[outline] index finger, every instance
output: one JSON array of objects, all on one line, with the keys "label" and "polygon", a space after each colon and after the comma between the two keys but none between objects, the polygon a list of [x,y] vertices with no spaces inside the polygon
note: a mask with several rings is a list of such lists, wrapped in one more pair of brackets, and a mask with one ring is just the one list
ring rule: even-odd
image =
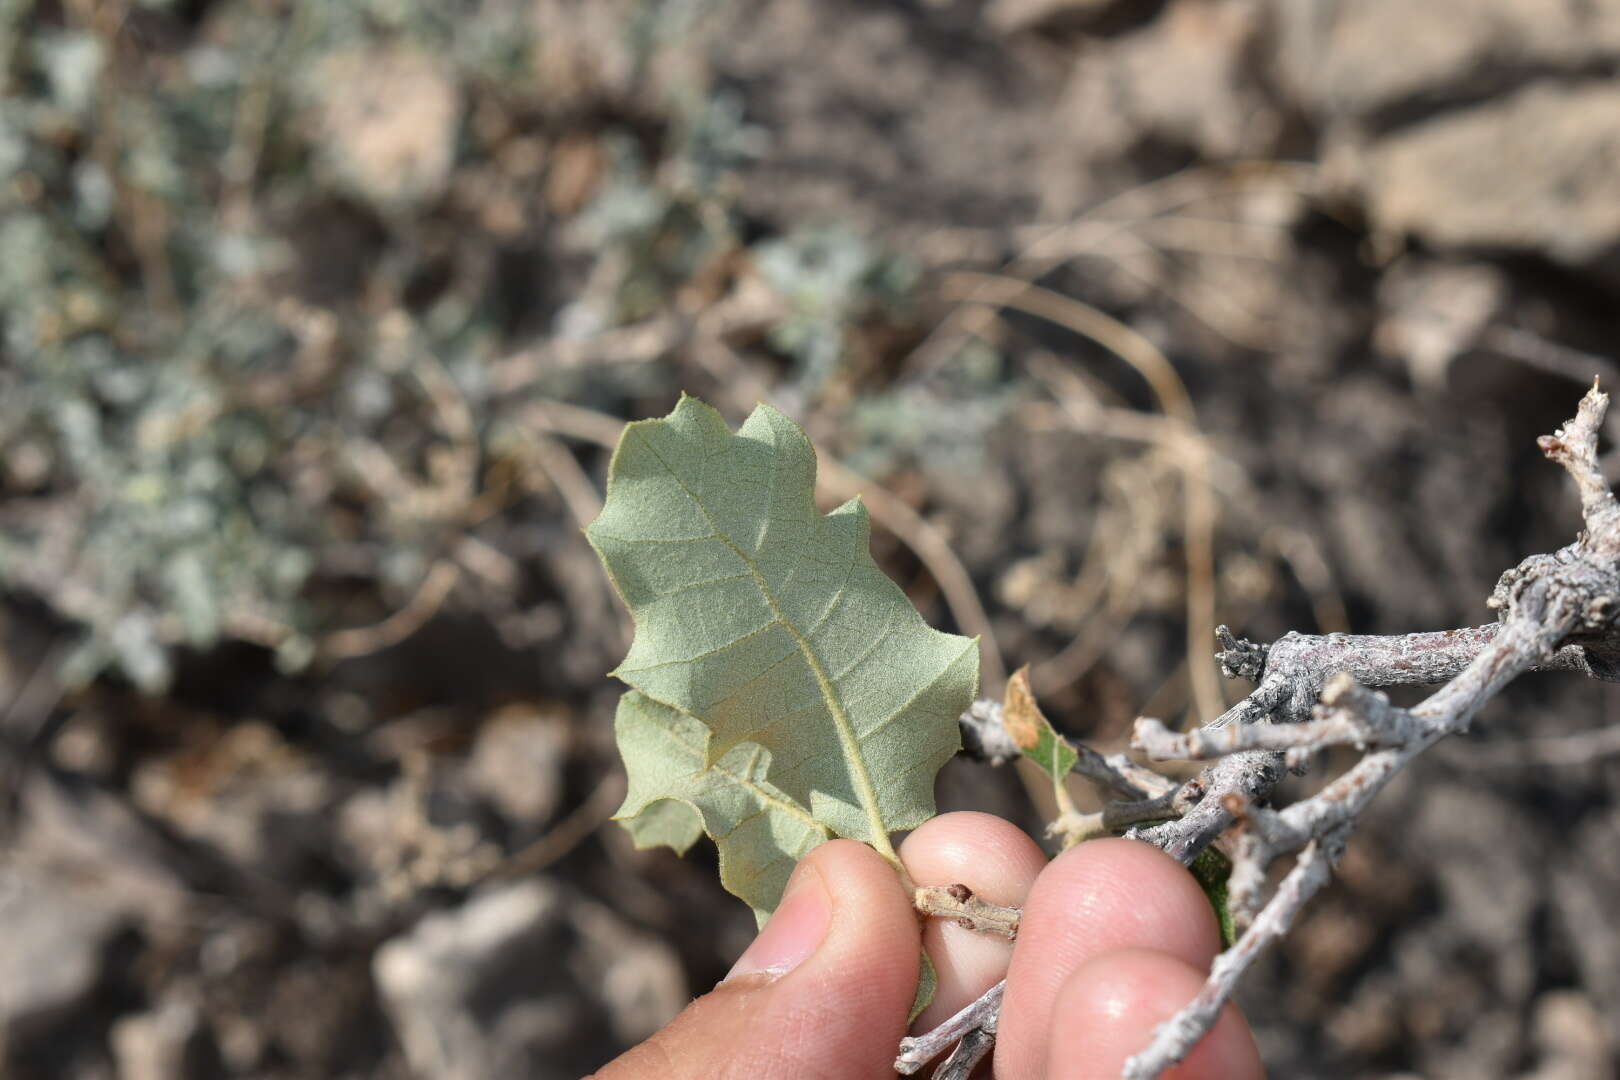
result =
[{"label": "index finger", "polygon": [[1219,929],[1210,903],[1190,873],[1159,850],[1138,841],[1112,838],[1086,842],[1059,856],[1039,877],[1027,900],[1009,970],[996,1053],[996,1076],[1016,1080],[1043,1076],[1057,1001],[1069,977],[1090,961],[1110,953],[1146,949],[1165,954],[1200,971],[1207,969],[1220,947]]}]

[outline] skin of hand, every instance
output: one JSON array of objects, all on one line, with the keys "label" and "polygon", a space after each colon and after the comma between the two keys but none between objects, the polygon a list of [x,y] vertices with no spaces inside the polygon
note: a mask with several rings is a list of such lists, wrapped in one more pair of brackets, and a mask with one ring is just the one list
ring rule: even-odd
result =
[{"label": "skin of hand", "polygon": [[[940,977],[938,995],[914,1026],[920,1032],[945,1019],[1005,976],[1008,983],[994,1060],[996,1080],[1083,1080],[1119,1076],[1125,1059],[1145,1047],[1154,1027],[1195,996],[1220,943],[1213,911],[1190,873],[1160,852],[1136,841],[1106,839],[1087,842],[1049,862],[1029,836],[1001,819],[978,813],[952,813],[933,819],[906,838],[899,855],[917,884],[965,884],[989,902],[1024,906],[1017,943],[965,929],[943,919],[919,920],[890,865],[867,846],[840,839],[820,846],[800,863],[770,921],[721,985],[694,1002],[666,1027],[595,1074],[595,1080],[872,1080],[889,1079],[917,979],[919,945],[925,945]],[[1256,1080],[1264,1075],[1251,1033],[1235,1006],[1231,1006],[1187,1060],[1166,1075],[1177,1080]]]}]

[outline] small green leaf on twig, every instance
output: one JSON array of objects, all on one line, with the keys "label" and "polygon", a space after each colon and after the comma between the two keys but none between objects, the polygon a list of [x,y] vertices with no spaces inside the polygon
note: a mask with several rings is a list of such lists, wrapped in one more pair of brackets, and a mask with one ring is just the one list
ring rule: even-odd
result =
[{"label": "small green leaf on twig", "polygon": [[1025,757],[1036,763],[1059,787],[1078,761],[1078,754],[1056,732],[1041,710],[1033,694],[1026,665],[1015,672],[1008,682],[1003,704],[1002,723]]},{"label": "small green leaf on twig", "polygon": [[1032,690],[1026,665],[1015,672],[1008,681],[1001,714],[1003,726],[1024,756],[1041,768],[1051,781],[1058,814],[1048,832],[1062,835],[1064,849],[1071,847],[1096,831],[1094,825],[1080,823],[1091,820],[1079,814],[1064,782],[1080,756],[1055,730],[1039,707]]}]

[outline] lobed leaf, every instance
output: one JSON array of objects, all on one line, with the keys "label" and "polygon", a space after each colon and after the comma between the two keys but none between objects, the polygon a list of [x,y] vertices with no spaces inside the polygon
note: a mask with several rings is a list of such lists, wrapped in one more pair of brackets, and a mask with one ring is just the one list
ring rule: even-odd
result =
[{"label": "lobed leaf", "polygon": [[622,696],[615,718],[615,734],[628,769],[629,787],[619,818],[639,847],[667,845],[682,853],[705,831],[718,843],[722,885],[753,908],[761,925],[778,900],[798,859],[831,836],[827,829],[767,780],[771,753],[756,744],[740,744],[711,766],[704,761],[708,735],[701,722],[631,690]]},{"label": "lobed leaf", "polygon": [[[808,826],[873,844],[892,859],[889,832],[915,827],[934,815],[933,777],[959,747],[957,718],[974,697],[979,666],[976,641],[932,630],[869,556],[869,516],[856,499],[823,516],[814,505],[815,455],[806,435],[781,412],[761,404],[734,435],[714,409],[685,396],[668,417],[628,425],[612,461],[604,510],[586,532],[635,621],[635,640],[615,674],[637,691],[621,704],[618,734],[632,782],[621,816],[641,843],[691,844],[693,817],[666,810],[642,818],[662,797],[691,805],[722,846],[726,886],[768,913],[787,875],[774,868],[809,840]],[[754,812],[763,820],[743,834],[733,776],[745,777],[762,800]]]}]

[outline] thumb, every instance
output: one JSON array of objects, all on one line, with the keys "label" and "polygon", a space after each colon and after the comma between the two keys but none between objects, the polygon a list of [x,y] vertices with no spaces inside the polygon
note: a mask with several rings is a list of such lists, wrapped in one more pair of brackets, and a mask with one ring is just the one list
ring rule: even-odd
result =
[{"label": "thumb", "polygon": [[866,845],[838,839],[818,847],[800,862],[769,922],[720,986],[692,1004],[665,1028],[597,1073],[596,1080],[722,1080],[726,1078],[851,1080],[889,1077],[917,984],[920,942],[918,920],[892,866]]}]

